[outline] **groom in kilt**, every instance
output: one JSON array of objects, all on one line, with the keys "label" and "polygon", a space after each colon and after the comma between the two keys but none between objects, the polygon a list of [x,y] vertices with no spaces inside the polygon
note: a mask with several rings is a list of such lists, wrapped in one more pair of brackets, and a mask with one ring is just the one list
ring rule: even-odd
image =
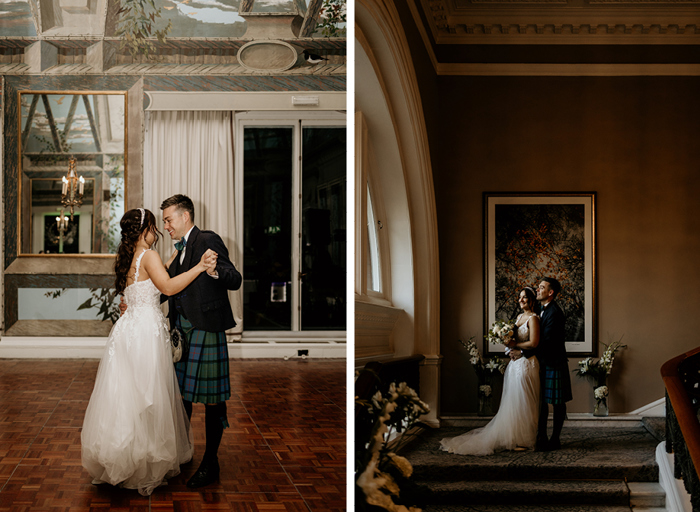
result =
[{"label": "groom in kilt", "polygon": [[[525,358],[536,354],[540,367],[540,411],[538,423],[538,432],[535,447],[536,451],[545,451],[556,450],[561,447],[560,436],[566,416],[566,402],[572,400],[571,383],[565,344],[565,314],[555,299],[561,290],[561,286],[557,279],[546,277],[540,283],[537,290],[537,299],[541,304],[540,321],[540,338],[539,343],[535,349],[522,351]],[[551,438],[547,438],[547,423],[549,412],[549,403],[553,408],[553,430]]]},{"label": "groom in kilt", "polygon": [[195,218],[194,205],[189,197],[179,194],[166,199],[160,206],[163,213],[164,228],[176,242],[177,254],[167,269],[171,278],[188,270],[196,264],[207,249],[211,249],[218,255],[215,271],[200,274],[191,284],[180,293],[168,298],[170,324],[181,328],[189,340],[189,353],[174,365],[187,414],[191,419],[193,402],[205,404],[206,449],[201,463],[197,471],[187,483],[189,488],[199,488],[218,481],[220,470],[217,453],[224,429],[228,427],[226,401],[230,397],[229,362],[225,331],[236,325],[226,291],[240,288],[242,281],[241,275],[230,261],[227,249],[219,235],[211,231],[201,231],[194,224]]}]

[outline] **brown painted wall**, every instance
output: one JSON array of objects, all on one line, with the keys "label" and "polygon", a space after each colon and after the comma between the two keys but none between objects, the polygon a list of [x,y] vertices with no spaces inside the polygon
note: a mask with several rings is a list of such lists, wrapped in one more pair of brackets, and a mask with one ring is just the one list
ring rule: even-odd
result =
[{"label": "brown painted wall", "polygon": [[[475,382],[465,352],[456,339],[483,335],[483,235],[482,192],[487,191],[597,191],[597,281],[600,341],[622,336],[629,347],[618,356],[611,380],[610,412],[629,412],[664,396],[659,370],[665,360],[700,345],[700,195],[700,78],[686,77],[439,77],[438,86],[441,117],[438,137],[432,136],[433,168],[439,227],[441,278],[442,397],[442,415],[476,411]],[[569,404],[569,412],[592,412],[592,385],[574,376],[574,401]],[[569,360],[572,370],[579,358]]]}]

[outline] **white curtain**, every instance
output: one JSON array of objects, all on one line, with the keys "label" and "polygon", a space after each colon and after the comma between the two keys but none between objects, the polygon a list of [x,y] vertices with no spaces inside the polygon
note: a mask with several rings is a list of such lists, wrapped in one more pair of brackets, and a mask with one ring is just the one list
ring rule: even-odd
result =
[{"label": "white curtain", "polygon": [[[195,223],[201,230],[212,230],[221,236],[229,251],[230,258],[238,270],[242,272],[238,256],[241,252],[235,226],[233,138],[232,112],[168,111],[146,112],[146,121],[144,157],[144,207],[152,211],[158,220],[162,219],[161,204],[163,200],[175,194],[184,194],[192,199],[195,209]],[[237,325],[232,333],[239,334],[242,330],[242,297],[241,290],[229,293]],[[174,250],[169,235],[165,232],[165,239],[159,242],[158,251],[165,262]]]}]

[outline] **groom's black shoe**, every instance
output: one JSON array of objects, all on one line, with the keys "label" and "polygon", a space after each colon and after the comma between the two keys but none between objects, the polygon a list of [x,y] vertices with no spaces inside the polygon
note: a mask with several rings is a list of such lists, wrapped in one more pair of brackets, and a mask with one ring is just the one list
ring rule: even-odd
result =
[{"label": "groom's black shoe", "polygon": [[203,461],[198,470],[186,484],[188,488],[194,489],[206,486],[214,483],[219,480],[220,468],[217,460],[209,462]]},{"label": "groom's black shoe", "polygon": [[561,449],[561,443],[559,439],[551,439],[548,443],[548,451],[553,451]]},{"label": "groom's black shoe", "polygon": [[545,438],[538,438],[536,441],[535,447],[535,451],[538,452],[542,452],[549,451],[549,443],[547,439]]}]

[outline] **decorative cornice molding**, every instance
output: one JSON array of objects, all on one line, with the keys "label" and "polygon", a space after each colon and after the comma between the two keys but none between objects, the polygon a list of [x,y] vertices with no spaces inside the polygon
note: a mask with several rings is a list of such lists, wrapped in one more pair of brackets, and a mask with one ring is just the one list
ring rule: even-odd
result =
[{"label": "decorative cornice molding", "polygon": [[700,0],[591,0],[588,5],[622,4],[629,5],[643,5],[647,6],[652,5],[656,6],[661,4],[661,6],[670,4],[675,6],[680,4],[689,5],[700,5]]},{"label": "decorative cornice molding", "polygon": [[429,4],[430,12],[432,15],[432,21],[434,22],[435,28],[439,31],[450,31],[447,18],[448,18],[448,11],[447,6],[445,0],[428,0]]},{"label": "decorative cornice molding", "polygon": [[148,106],[144,109],[148,111],[163,110],[167,111],[186,110],[215,111],[220,110],[255,110],[259,111],[272,110],[276,111],[299,110],[294,104],[294,98],[301,96],[315,99],[317,103],[312,106],[304,105],[303,110],[326,111],[338,111],[346,108],[346,91],[307,91],[301,92],[292,90],[287,92],[277,91],[204,91],[197,92],[185,91],[144,91],[149,100]]},{"label": "decorative cornice molding", "polygon": [[[478,44],[493,44],[496,38],[509,40],[498,42],[510,44],[523,43],[532,44],[532,41],[521,40],[518,36],[542,36],[547,38],[546,44],[572,44],[571,36],[592,36],[598,38],[602,36],[615,36],[605,41],[606,44],[615,43],[643,43],[643,41],[630,41],[628,36],[650,36],[644,38],[649,40],[660,36],[666,36],[666,43],[671,42],[668,37],[675,36],[697,36],[700,32],[700,26],[695,24],[639,24],[635,23],[625,24],[584,23],[580,24],[563,23],[559,24],[536,24],[526,23],[522,24],[500,23],[461,23],[441,28],[438,43],[459,43],[472,42],[470,36],[494,36],[488,41],[479,41]],[[688,42],[684,39],[673,41],[677,43]],[[698,37],[692,37],[695,43],[700,42]]]},{"label": "decorative cornice molding", "polygon": [[414,0],[414,5],[409,4],[417,25],[422,28],[425,23],[415,8],[419,5],[426,17],[429,30],[437,44],[674,44],[699,44],[700,36],[700,0],[596,0],[580,5],[573,0]]},{"label": "decorative cornice molding", "polygon": [[[144,58],[137,62],[119,48],[119,40],[115,38],[91,37],[84,36],[15,38],[0,36],[0,74],[15,75],[36,74],[63,75],[118,74],[158,75],[335,75],[347,75],[346,38],[292,38],[273,42],[281,47],[286,47],[287,62],[276,69],[254,69],[250,66],[242,65],[238,57],[239,51],[247,46],[271,44],[270,40],[219,38],[169,38],[165,44],[153,40],[158,58],[151,60]],[[39,46],[52,52],[52,56],[45,58],[46,64],[39,67],[30,65],[32,49]],[[304,49],[314,51],[329,59],[321,65],[312,66],[306,63],[301,55]]]},{"label": "decorative cornice molding", "polygon": [[437,75],[462,76],[700,76],[700,64],[437,64]]},{"label": "decorative cornice molding", "polygon": [[536,4],[542,4],[549,5],[554,4],[563,5],[567,5],[567,0],[471,0],[471,4],[486,4],[493,5],[502,4],[512,6],[512,5],[521,4],[529,5]]}]

